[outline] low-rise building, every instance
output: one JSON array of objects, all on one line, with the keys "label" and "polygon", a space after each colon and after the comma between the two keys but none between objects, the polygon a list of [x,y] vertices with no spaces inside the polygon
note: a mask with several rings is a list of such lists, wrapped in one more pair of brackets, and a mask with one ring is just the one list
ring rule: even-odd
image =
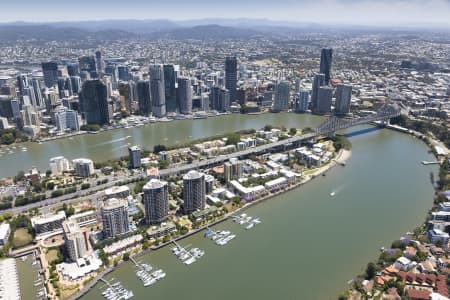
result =
[{"label": "low-rise building", "polygon": [[31,218],[31,223],[37,235],[44,235],[48,234],[53,233],[57,234],[62,232],[62,222],[66,219],[66,215],[64,211],[60,211],[56,213],[57,214],[52,213],[44,215]]},{"label": "low-rise building", "polygon": [[450,237],[448,233],[441,231],[443,230],[437,229],[431,229],[433,230],[429,230],[427,234],[429,239],[432,243],[442,242],[443,244],[447,244],[449,240]]},{"label": "low-rise building", "polygon": [[114,186],[105,190],[104,189],[105,198],[109,199],[110,198],[127,198],[130,194],[130,190],[128,186],[124,185],[122,186]]},{"label": "low-rise building", "polygon": [[273,180],[269,181],[264,184],[266,189],[273,192],[273,191],[277,191],[284,188],[287,184],[287,179],[284,177],[280,177]]},{"label": "low-rise building", "polygon": [[94,165],[92,160],[84,158],[77,158],[79,159],[75,159],[72,161],[76,176],[86,178],[92,176],[94,173]]},{"label": "low-rise building", "polygon": [[245,187],[235,180],[231,180],[230,183],[236,192],[240,195],[242,200],[246,201],[250,201],[253,200],[266,191],[267,190],[263,187],[265,186],[260,185],[253,187]]},{"label": "low-rise building", "polygon": [[171,233],[176,231],[176,227],[174,223],[170,222],[164,222],[160,224],[162,225],[156,226],[152,226],[147,230],[147,234],[148,238],[154,238],[154,239],[165,236]]},{"label": "low-rise building", "polygon": [[123,239],[108,246],[107,246],[103,249],[106,254],[108,255],[112,255],[117,253],[126,249],[134,246],[141,242],[143,238],[141,234],[131,236],[127,238]]},{"label": "low-rise building", "polygon": [[0,225],[0,247],[4,246],[8,241],[10,234],[10,225],[7,223],[5,223]]}]

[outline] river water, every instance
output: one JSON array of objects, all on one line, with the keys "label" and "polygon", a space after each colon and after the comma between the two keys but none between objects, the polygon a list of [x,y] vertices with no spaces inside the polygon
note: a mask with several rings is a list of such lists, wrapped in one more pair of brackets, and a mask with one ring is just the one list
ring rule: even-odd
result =
[{"label": "river water", "polygon": [[[351,135],[352,155],[345,167],[338,166],[329,171],[325,177],[321,176],[301,187],[249,209],[246,214],[259,217],[264,222],[249,231],[230,221],[218,225],[214,229],[228,229],[238,236],[224,247],[217,246],[199,234],[181,241],[182,245],[190,245],[206,250],[205,256],[191,266],[185,266],[172,255],[167,247],[138,258],[164,270],[167,274],[166,278],[151,287],[145,288],[135,275],[132,263],[123,264],[106,277],[119,279],[126,288],[133,290],[136,299],[199,300],[257,299],[261,300],[286,299],[320,300],[335,299],[346,287],[346,282],[364,269],[367,262],[376,258],[381,246],[389,246],[391,242],[424,221],[427,210],[432,206],[433,190],[430,180],[430,172],[437,174],[437,166],[421,166],[421,160],[434,160],[424,143],[410,136],[384,129]],[[244,116],[237,115],[211,120],[175,122],[158,127],[107,133],[109,139],[118,138],[122,135],[133,135],[132,143],[149,145],[162,142],[166,136],[169,142],[191,136],[195,138],[242,128],[260,127],[268,123],[290,127],[315,126],[320,122],[320,118],[290,114]],[[85,155],[95,159],[93,147],[104,139],[98,134],[98,139],[90,136],[80,137],[77,143]],[[82,300],[102,299],[100,287],[104,284],[97,284]],[[54,153],[64,149],[66,142],[56,143],[60,147]],[[116,153],[111,150],[103,154],[110,156]],[[331,190],[336,192],[335,197],[330,197]],[[106,147],[98,145],[99,151]],[[121,156],[125,151],[116,151]],[[111,144],[106,148],[115,148]]]},{"label": "river water", "polygon": [[[267,124],[281,126],[301,128],[309,126],[314,128],[324,119],[317,116],[288,113],[274,114],[248,115],[234,114],[198,120],[179,120],[170,122],[149,124],[142,127],[113,130],[96,134],[87,134],[74,137],[45,142],[41,144],[33,143],[24,143],[28,151],[22,151],[22,146],[15,149],[1,150],[6,153],[0,153],[0,178],[16,175],[21,170],[25,171],[34,166],[43,172],[49,169],[49,159],[56,156],[64,156],[69,159],[84,157],[97,161],[102,161],[127,155],[127,146],[132,145],[140,145],[146,149],[151,150],[155,144],[171,145],[181,143],[185,143],[191,140],[214,135],[232,132],[237,130],[254,128],[258,129]],[[9,155],[10,150],[14,152]]]}]

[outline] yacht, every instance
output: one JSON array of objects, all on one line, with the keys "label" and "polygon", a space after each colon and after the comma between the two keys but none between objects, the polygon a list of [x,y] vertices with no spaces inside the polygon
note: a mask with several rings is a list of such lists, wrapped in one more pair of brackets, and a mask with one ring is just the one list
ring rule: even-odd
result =
[{"label": "yacht", "polygon": [[330,193],[331,198],[332,197],[335,196],[336,193],[334,191]]},{"label": "yacht", "polygon": [[189,258],[184,261],[184,264],[189,265],[195,262],[196,260],[197,259],[193,256]]},{"label": "yacht", "polygon": [[247,230],[253,228],[255,224],[252,222],[248,224],[245,228]]}]

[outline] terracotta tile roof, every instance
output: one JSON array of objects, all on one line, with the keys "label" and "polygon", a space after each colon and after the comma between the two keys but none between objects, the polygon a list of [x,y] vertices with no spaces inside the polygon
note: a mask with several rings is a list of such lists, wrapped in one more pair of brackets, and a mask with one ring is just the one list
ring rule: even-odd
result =
[{"label": "terracotta tile roof", "polygon": [[405,291],[407,296],[412,300],[429,300],[431,292],[426,290],[420,290],[410,289],[406,289]]}]

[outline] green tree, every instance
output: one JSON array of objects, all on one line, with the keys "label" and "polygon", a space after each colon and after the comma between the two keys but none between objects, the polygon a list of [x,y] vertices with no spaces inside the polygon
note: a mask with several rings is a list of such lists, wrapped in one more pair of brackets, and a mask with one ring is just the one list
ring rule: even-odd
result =
[{"label": "green tree", "polygon": [[371,279],[375,276],[376,272],[376,266],[373,262],[369,262],[367,265],[366,270],[366,279],[370,280]]},{"label": "green tree", "polygon": [[9,145],[15,142],[15,139],[12,133],[8,133],[1,135],[1,143],[4,144]]},{"label": "green tree", "polygon": [[157,144],[159,145],[155,145],[153,149],[153,151],[156,155],[157,154],[163,151],[167,151],[167,147],[164,145]]},{"label": "green tree", "polygon": [[273,126],[268,124],[266,124],[263,129],[265,130],[263,131],[271,131],[273,128]]},{"label": "green tree", "polygon": [[297,129],[295,128],[290,128],[289,133],[291,136],[295,135],[297,133]]},{"label": "green tree", "polygon": [[169,165],[169,161],[167,160],[159,160],[158,163],[158,167],[161,169],[166,169]]},{"label": "green tree", "polygon": [[236,145],[239,141],[240,143],[240,134],[236,133],[234,133],[227,136],[226,146],[227,145]]},{"label": "green tree", "polygon": [[24,180],[25,179],[25,175],[24,171],[21,170],[21,172],[20,170],[14,178],[14,182],[16,183]]}]

